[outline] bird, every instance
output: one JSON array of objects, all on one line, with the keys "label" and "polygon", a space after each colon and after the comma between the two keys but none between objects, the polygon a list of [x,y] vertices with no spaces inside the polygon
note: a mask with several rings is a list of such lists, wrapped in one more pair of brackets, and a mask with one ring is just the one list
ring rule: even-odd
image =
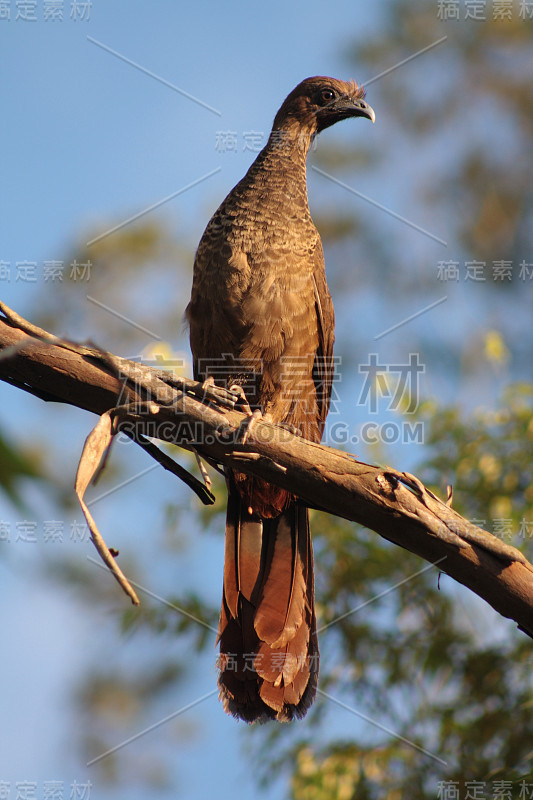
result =
[{"label": "bird", "polygon": [[[365,117],[374,122],[375,115],[358,83],[318,75],[303,80],[289,93],[276,114],[268,141],[239,183],[228,194],[210,220],[200,240],[195,256],[191,298],[186,310],[195,379],[238,390],[248,412],[288,428],[314,443],[321,441],[330,401],[333,372],[334,310],[326,279],[321,238],[309,212],[305,160],[314,137],[335,123],[351,117]],[[314,600],[313,558],[308,507],[288,490],[228,468],[225,473],[228,492],[222,601],[218,630],[219,696],[226,712],[246,722],[287,721],[303,717],[316,697],[319,657]]]}]

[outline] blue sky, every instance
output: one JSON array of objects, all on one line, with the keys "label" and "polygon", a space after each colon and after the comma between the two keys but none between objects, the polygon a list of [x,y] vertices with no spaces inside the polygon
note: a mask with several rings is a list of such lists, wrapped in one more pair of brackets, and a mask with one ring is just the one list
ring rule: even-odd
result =
[{"label": "blue sky", "polygon": [[[80,236],[125,219],[219,168],[216,174],[167,203],[159,212],[187,228],[190,243],[197,241],[216,204],[246,170],[252,155],[241,149],[243,131],[267,132],[281,99],[303,78],[316,73],[351,77],[342,52],[354,33],[376,22],[370,3],[336,2],[334,11],[318,2],[268,3],[268,7],[239,2],[183,4],[116,0],[93,2],[88,21],[70,19],[70,0],[65,0],[63,21],[44,21],[45,2],[38,0],[35,7],[36,22],[17,20],[15,2],[11,3],[12,20],[0,20],[3,81],[1,87],[3,157],[0,260],[12,264],[12,279],[0,283],[1,298],[24,315],[51,289],[40,277],[34,284],[14,281],[15,261],[37,262],[40,276],[44,261],[61,260]],[[12,542],[0,567],[2,606],[11,610],[1,625],[3,658],[0,664],[3,730],[10,733],[0,750],[0,782],[37,781],[36,798],[43,800],[46,781],[63,781],[65,795],[73,782],[94,781],[93,795],[121,797],[120,791],[105,792],[82,759],[75,733],[84,720],[76,718],[71,693],[86,664],[99,664],[101,651],[112,664],[124,650],[138,661],[134,646],[116,640],[116,631],[106,617],[107,607],[87,613],[80,598],[37,577],[36,562],[53,556],[48,545]],[[224,716],[214,696],[188,714],[180,740],[170,724],[136,746],[136,755],[176,746],[174,785],[152,796],[207,797],[215,790],[236,800],[256,794],[242,746],[243,726]],[[4,386],[0,388],[1,406],[28,428],[50,425],[64,471],[73,473],[82,443],[93,420],[73,410],[52,418],[38,402]],[[161,713],[161,718],[215,687],[214,657],[199,659],[198,676]],[[168,575],[147,542],[149,552],[147,568],[152,588],[162,593],[202,568],[203,559],[193,555],[180,575]],[[218,601],[222,562],[221,539],[209,544],[212,599]],[[142,498],[158,492],[153,473],[126,501],[138,519],[144,512]],[[224,154],[216,149],[217,131],[237,131],[240,151]],[[54,518],[53,504],[34,496],[43,519]],[[103,48],[109,48],[177,88],[168,86]],[[116,533],[123,552],[140,540]],[[98,520],[104,528],[116,518],[104,507]],[[3,504],[0,517],[13,521],[21,516]],[[216,114],[178,92],[178,88],[218,110]],[[73,552],[84,561],[91,546],[76,545]],[[70,436],[66,441],[61,426],[68,420]],[[169,480],[165,490],[170,499],[174,488]]]},{"label": "blue sky", "polygon": [[[144,208],[221,166],[221,174],[174,202],[168,213],[184,214],[198,225],[190,236],[200,235],[203,223],[199,210],[238,179],[249,162],[249,153],[239,152],[222,160],[215,148],[217,130],[268,131],[278,103],[298,81],[311,74],[348,75],[340,51],[355,30],[365,27],[368,3],[338,3],[335,15],[317,3],[270,3],[268,13],[244,3],[198,3],[194,7],[169,3],[113,2],[105,4],[93,3],[90,22],[75,22],[68,18],[69,0],[65,4],[65,17],[62,22],[42,21],[43,0],[37,0],[37,22],[3,21],[0,30],[5,76],[1,90],[6,119],[3,136],[6,159],[3,178],[4,196],[3,258],[55,257],[83,226]],[[101,48],[108,48],[220,112],[215,113]]]}]

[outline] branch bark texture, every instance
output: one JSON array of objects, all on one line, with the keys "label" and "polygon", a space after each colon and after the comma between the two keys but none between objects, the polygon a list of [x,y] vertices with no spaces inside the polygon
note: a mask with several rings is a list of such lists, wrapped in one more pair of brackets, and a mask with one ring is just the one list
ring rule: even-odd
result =
[{"label": "branch bark texture", "polygon": [[390,541],[422,557],[480,596],[502,615],[516,621],[520,629],[533,638],[533,567],[520,551],[467,521],[430,491],[413,475],[366,464],[343,452],[303,439],[265,421],[257,421],[244,444],[241,432],[246,416],[235,409],[235,398],[215,387],[207,389],[194,381],[123,359],[90,346],[65,342],[29,324],[0,303],[0,378],[45,400],[67,403],[100,415],[111,410],[117,428],[136,440],[148,436],[195,450],[208,461],[259,476],[290,490],[311,506],[364,525]]}]

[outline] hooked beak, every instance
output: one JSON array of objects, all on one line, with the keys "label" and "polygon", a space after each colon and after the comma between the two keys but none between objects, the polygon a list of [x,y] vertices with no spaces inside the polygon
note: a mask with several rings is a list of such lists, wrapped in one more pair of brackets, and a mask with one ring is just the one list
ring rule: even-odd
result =
[{"label": "hooked beak", "polygon": [[359,116],[368,118],[373,124],[375,121],[375,113],[372,107],[363,99],[356,99],[345,96],[335,102],[335,109],[347,116]]}]

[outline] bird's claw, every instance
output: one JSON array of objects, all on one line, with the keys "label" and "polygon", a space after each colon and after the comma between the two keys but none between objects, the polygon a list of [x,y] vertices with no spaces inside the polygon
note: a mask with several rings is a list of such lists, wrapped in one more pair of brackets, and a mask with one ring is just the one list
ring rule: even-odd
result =
[{"label": "bird's claw", "polygon": [[262,412],[258,409],[249,413],[249,416],[243,421],[239,427],[239,431],[237,439],[243,446],[247,442],[257,421],[264,419]]},{"label": "bird's claw", "polygon": [[253,413],[243,388],[240,384],[232,384],[228,390],[232,394],[237,396],[236,405],[238,405],[240,409],[250,417],[251,417]]}]

